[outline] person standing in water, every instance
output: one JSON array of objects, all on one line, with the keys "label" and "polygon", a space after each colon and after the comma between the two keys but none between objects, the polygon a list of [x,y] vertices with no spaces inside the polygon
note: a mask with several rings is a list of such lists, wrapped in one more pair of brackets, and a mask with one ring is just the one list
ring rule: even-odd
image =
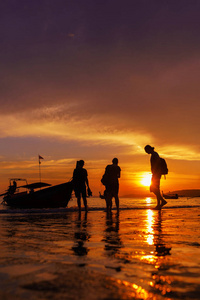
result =
[{"label": "person standing in water", "polygon": [[160,180],[162,175],[161,172],[161,167],[160,158],[157,152],[154,151],[154,147],[149,146],[151,145],[146,145],[144,149],[147,154],[151,154],[151,156],[150,160],[152,176],[150,188],[150,192],[152,192],[156,195],[157,201],[157,207],[156,205],[155,209],[161,209],[166,203],[167,205],[167,201],[164,200],[160,192]]},{"label": "person standing in water", "polygon": [[114,197],[117,210],[117,213],[119,213],[119,199],[118,195],[119,189],[119,180],[121,172],[121,168],[118,165],[118,160],[117,158],[113,158],[112,163],[111,165],[107,165],[105,171],[106,182],[105,187],[106,187],[105,196],[106,203],[107,207],[107,211],[108,213],[111,212],[112,206],[112,198]]},{"label": "person standing in water", "polygon": [[84,167],[83,169],[84,163],[83,159],[79,161],[77,161],[76,167],[73,172],[73,180],[75,195],[77,199],[77,204],[79,209],[79,213],[81,213],[81,196],[83,199],[86,213],[88,210],[87,202],[86,195],[87,197],[86,187],[87,185],[88,190],[90,190],[89,185],[87,170]]}]

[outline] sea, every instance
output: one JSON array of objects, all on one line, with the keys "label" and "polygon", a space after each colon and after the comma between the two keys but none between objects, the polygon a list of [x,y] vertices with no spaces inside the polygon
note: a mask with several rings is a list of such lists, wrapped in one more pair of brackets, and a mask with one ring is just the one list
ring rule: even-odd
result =
[{"label": "sea", "polygon": [[84,206],[80,215],[78,211],[75,199],[70,200],[67,208],[47,209],[12,209],[2,204],[0,206],[0,299],[67,299],[72,300],[85,299],[94,300],[99,299],[108,300],[131,299],[200,299],[200,197],[190,198],[169,199],[167,205],[160,211],[154,209],[156,202],[154,198],[120,198],[120,211],[118,215],[113,201],[113,212],[109,216],[105,210],[105,200],[96,197],[92,197],[88,199],[89,213],[84,212]]}]

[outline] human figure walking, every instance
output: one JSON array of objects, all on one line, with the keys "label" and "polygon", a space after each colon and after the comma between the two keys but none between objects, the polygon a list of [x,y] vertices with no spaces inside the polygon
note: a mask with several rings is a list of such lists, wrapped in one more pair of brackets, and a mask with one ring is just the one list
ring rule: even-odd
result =
[{"label": "human figure walking", "polygon": [[105,197],[107,209],[107,212],[110,213],[112,208],[112,198],[114,197],[117,210],[117,213],[119,213],[119,199],[118,195],[119,189],[119,180],[121,173],[121,169],[118,165],[118,160],[117,158],[113,158],[112,163],[111,165],[107,165],[105,169],[105,179],[106,177],[105,185],[106,189],[105,193]]},{"label": "human figure walking", "polygon": [[146,145],[144,149],[146,153],[151,154],[151,156],[150,160],[152,176],[150,188],[150,192],[152,192],[156,195],[157,201],[157,207],[156,205],[155,209],[161,209],[167,202],[162,196],[160,192],[160,180],[162,175],[161,172],[161,167],[160,158],[157,152],[154,151],[154,147],[149,146],[151,145]]},{"label": "human figure walking", "polygon": [[79,209],[79,213],[81,213],[81,196],[83,199],[84,204],[85,208],[85,211],[88,212],[87,200],[86,195],[87,197],[86,187],[87,185],[88,190],[90,190],[89,185],[87,170],[84,167],[83,169],[84,163],[83,159],[79,161],[77,161],[76,167],[73,172],[73,180],[75,195],[77,199],[77,204]]}]

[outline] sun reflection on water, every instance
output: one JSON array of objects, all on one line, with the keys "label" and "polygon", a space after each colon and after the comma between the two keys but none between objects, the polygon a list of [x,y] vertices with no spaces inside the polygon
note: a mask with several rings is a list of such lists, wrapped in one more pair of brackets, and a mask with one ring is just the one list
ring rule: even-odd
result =
[{"label": "sun reflection on water", "polygon": [[153,245],[154,233],[152,226],[154,218],[153,220],[153,211],[151,210],[147,210],[147,233],[146,240],[149,245]]},{"label": "sun reflection on water", "polygon": [[162,216],[162,211],[153,211],[149,209],[146,211],[145,228],[144,242],[149,246],[154,246],[154,250],[148,251],[140,256],[140,261],[146,264],[149,264],[153,266],[155,271],[152,272],[152,278],[147,284],[153,289],[159,291],[163,295],[168,295],[171,291],[170,285],[173,280],[172,276],[165,276],[161,273],[163,269],[167,270],[170,266],[168,257],[170,254],[171,247],[167,245],[165,240],[165,236],[162,229],[163,229],[162,220],[163,214]]},{"label": "sun reflection on water", "polygon": [[142,299],[146,300],[152,298],[152,293],[144,289],[143,287],[136,284],[135,283],[133,284],[124,280],[117,280],[117,282],[120,286],[121,284],[128,288],[132,290],[127,290],[127,294],[129,294],[129,296],[138,299]]},{"label": "sun reflection on water", "polygon": [[146,199],[146,203],[150,204],[152,200],[150,197],[147,197]]}]

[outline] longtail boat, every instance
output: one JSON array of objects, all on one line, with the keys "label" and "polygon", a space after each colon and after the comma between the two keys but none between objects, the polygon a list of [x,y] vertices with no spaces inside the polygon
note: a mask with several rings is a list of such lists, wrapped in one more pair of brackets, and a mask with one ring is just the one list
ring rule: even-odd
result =
[{"label": "longtail boat", "polygon": [[[17,208],[53,208],[66,207],[71,197],[72,192],[73,188],[73,184],[72,181],[52,186],[47,183],[39,182],[28,184],[26,179],[16,178],[10,178],[10,184],[6,192],[0,195],[3,196],[3,203],[10,207]],[[20,182],[25,180],[26,184],[17,186],[17,182]]]}]

